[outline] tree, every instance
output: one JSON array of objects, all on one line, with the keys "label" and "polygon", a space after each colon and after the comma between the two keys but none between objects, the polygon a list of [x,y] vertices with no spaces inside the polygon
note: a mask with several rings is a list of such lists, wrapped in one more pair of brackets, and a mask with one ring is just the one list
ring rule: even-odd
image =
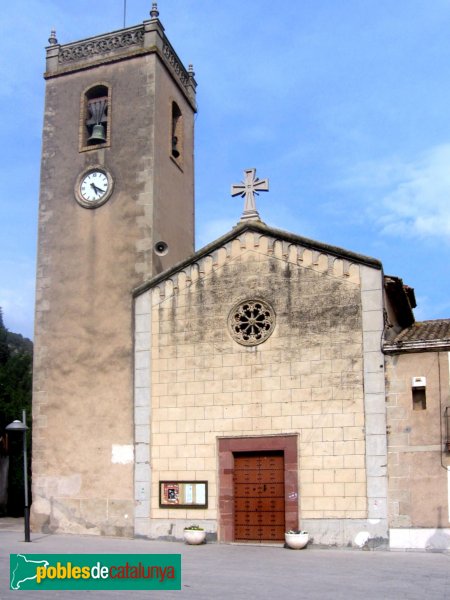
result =
[{"label": "tree", "polygon": [[8,360],[10,353],[8,343],[8,332],[4,326],[3,317],[3,312],[0,306],[0,366],[5,364]]},{"label": "tree", "polygon": [[[14,420],[22,418],[22,410],[25,409],[27,413],[27,426],[31,426],[32,369],[32,352],[28,349],[33,347],[30,341],[23,338],[17,334],[11,334],[4,325],[2,311],[0,307],[0,438],[2,442],[0,449],[0,456],[9,461],[8,494],[8,513],[14,516],[21,514],[23,505],[23,494],[22,443],[21,436],[10,435],[6,438],[5,427]],[[28,439],[30,442],[30,432],[28,432]],[[8,438],[8,444],[4,443]]]}]

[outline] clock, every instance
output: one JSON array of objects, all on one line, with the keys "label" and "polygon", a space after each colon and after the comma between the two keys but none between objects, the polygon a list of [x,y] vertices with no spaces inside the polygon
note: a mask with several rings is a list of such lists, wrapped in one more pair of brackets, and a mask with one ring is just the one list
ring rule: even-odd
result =
[{"label": "clock", "polygon": [[75,196],[79,204],[86,208],[95,208],[102,205],[110,198],[113,188],[113,179],[110,173],[104,167],[96,166],[92,166],[83,171],[78,177],[75,187]]}]

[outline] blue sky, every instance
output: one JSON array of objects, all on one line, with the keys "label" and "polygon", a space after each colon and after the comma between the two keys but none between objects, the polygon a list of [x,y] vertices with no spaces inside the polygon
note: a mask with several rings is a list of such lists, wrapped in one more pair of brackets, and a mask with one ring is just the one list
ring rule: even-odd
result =
[{"label": "blue sky", "polygon": [[[242,181],[244,168],[257,167],[257,176],[270,178],[270,192],[258,197],[258,210],[267,224],[380,259],[386,274],[399,276],[416,291],[418,320],[450,317],[449,271],[450,223],[450,0],[281,0],[277,2],[266,0],[159,0],[158,6],[165,31],[185,65],[193,62],[198,84],[198,113],[196,121],[196,211],[197,249],[230,229],[239,220],[243,200],[230,197],[230,184]],[[38,194],[44,87],[44,50],[51,29],[55,27],[60,44],[122,28],[124,0],[17,0],[2,7],[0,19],[0,112],[2,116],[0,156],[0,300],[7,328],[32,338]],[[148,19],[151,1],[127,0],[127,27]]]}]

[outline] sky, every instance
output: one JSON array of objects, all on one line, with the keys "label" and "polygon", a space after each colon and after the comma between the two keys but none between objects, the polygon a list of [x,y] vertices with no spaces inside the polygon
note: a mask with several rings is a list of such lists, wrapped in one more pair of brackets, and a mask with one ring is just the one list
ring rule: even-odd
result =
[{"label": "sky", "polygon": [[[386,274],[398,276],[415,290],[418,306],[415,312],[416,320],[449,318],[450,180],[450,0],[220,0],[159,0],[158,7],[167,36],[185,65],[193,63],[197,82],[196,151],[196,249],[229,231],[240,218],[243,200],[229,196],[231,184],[242,182],[244,169],[255,167],[260,178],[270,178],[270,191],[256,198],[261,219],[269,225],[379,259]],[[43,117],[45,49],[51,29],[56,29],[58,41],[63,44],[124,27],[124,0],[17,0],[3,4],[0,16],[0,282],[0,303],[7,329],[33,338],[34,295],[41,138]],[[130,27],[148,19],[152,3],[146,0],[126,0],[125,24]]]}]

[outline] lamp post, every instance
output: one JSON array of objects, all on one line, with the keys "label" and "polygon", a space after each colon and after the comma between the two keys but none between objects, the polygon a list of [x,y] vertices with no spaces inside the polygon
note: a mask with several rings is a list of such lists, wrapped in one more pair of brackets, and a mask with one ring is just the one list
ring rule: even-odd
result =
[{"label": "lamp post", "polygon": [[27,450],[27,440],[26,433],[29,428],[26,424],[26,411],[23,409],[22,417],[22,421],[16,420],[6,426],[6,431],[17,432],[22,432],[23,438],[23,453],[24,475],[24,498],[25,502],[24,507],[25,542],[30,542],[30,517],[29,508],[28,485]]}]

